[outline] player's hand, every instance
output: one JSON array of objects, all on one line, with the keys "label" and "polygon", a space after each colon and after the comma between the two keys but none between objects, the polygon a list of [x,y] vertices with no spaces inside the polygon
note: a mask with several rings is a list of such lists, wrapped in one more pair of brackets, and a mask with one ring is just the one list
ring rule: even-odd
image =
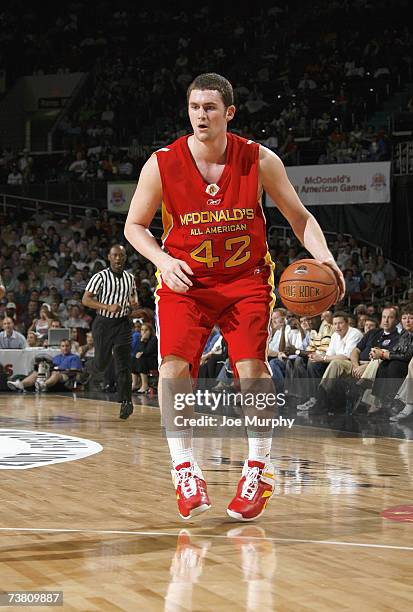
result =
[{"label": "player's hand", "polygon": [[115,314],[121,311],[122,308],[120,304],[112,304],[107,307],[107,311],[111,313]]},{"label": "player's hand", "polygon": [[184,261],[170,257],[160,268],[161,275],[163,280],[169,288],[176,292],[183,293],[187,292],[193,283],[191,281],[189,277],[194,274],[188,264]]},{"label": "player's hand", "polygon": [[335,261],[333,257],[328,258],[320,261],[324,264],[331,268],[335,275],[339,288],[339,295],[337,301],[338,303],[344,298],[345,292],[345,283],[344,278],[342,272]]}]

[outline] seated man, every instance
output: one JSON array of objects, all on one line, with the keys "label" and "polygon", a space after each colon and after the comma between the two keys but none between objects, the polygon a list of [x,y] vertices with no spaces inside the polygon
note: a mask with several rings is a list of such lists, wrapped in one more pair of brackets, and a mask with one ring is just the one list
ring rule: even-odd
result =
[{"label": "seated man", "polygon": [[[311,319],[307,317],[301,317],[300,321],[301,325],[304,329],[309,329],[309,343],[303,350],[297,349],[294,352],[295,359],[290,358],[287,362],[285,378],[285,389],[290,399],[294,404],[307,398],[316,395],[317,383],[316,379],[308,377],[307,368],[309,358],[312,353],[318,353],[321,355],[325,355],[331,340],[333,329],[333,325],[329,323],[327,319],[322,320],[318,316]],[[331,323],[333,317],[331,312]]]},{"label": "seated man", "polygon": [[49,376],[44,381],[40,376],[38,371],[34,371],[22,380],[12,381],[8,381],[7,385],[10,390],[15,391],[23,391],[27,388],[35,386],[36,390],[45,391],[59,384],[65,383],[71,378],[75,378],[77,373],[83,369],[83,366],[79,356],[71,353],[71,347],[69,339],[60,341],[60,349],[61,353],[52,358],[53,369]]},{"label": "seated man", "polygon": [[27,344],[25,337],[14,329],[14,320],[10,317],[6,316],[3,320],[3,332],[0,333],[0,349],[22,349],[26,348]]},{"label": "seated man", "polygon": [[370,415],[380,411],[390,402],[394,399],[400,384],[400,379],[405,378],[408,373],[409,364],[413,356],[413,304],[408,304],[403,308],[401,319],[403,330],[399,337],[398,343],[390,350],[373,347],[370,353],[371,359],[381,360],[378,368],[371,393],[374,397],[375,403],[370,409],[368,413]]},{"label": "seated man", "polygon": [[[287,361],[290,357],[292,360],[296,358],[296,351],[305,349],[309,341],[310,330],[307,324],[304,329],[300,321],[295,315],[287,313],[288,324],[284,323],[280,333],[277,356],[270,359],[269,363],[271,370],[274,383],[276,385],[277,391],[282,392],[284,389],[284,381]],[[274,344],[271,340],[269,347],[274,346]]]},{"label": "seated man", "polygon": [[[377,319],[373,318],[374,317],[369,317],[366,315],[361,315],[364,316],[363,329],[364,334],[367,334],[369,331],[378,329],[379,325]],[[360,326],[359,329],[361,329]]]},{"label": "seated man", "polygon": [[[349,325],[349,314],[340,311],[333,314],[333,322],[334,334],[333,332],[328,349],[324,355],[315,352],[310,355],[307,369],[309,377],[317,380],[322,378],[322,383],[327,384],[326,380],[332,377],[336,379],[336,374],[335,365],[330,368],[330,364],[336,361],[350,361],[350,356],[353,349],[361,339],[363,335],[361,331]],[[304,411],[313,410],[314,413],[317,400],[315,396],[311,396],[309,400],[303,404],[297,406],[297,410]],[[323,396],[321,391],[320,403],[317,407],[317,412],[325,407],[322,403]],[[318,388],[317,396],[320,394],[321,383]]]},{"label": "seated man", "polygon": [[348,361],[336,365],[342,368],[342,374],[337,369],[337,376],[345,374],[353,376],[358,379],[361,379],[367,368],[370,362],[370,352],[373,347],[377,347],[381,349],[390,350],[395,346],[399,339],[399,334],[397,328],[397,310],[393,307],[386,307],[383,310],[379,329],[373,329],[367,332],[353,350],[350,356],[350,366]]},{"label": "seated man", "polygon": [[[358,382],[358,387],[364,390],[371,387],[379,365],[378,361],[372,361],[370,355],[372,348],[377,346],[381,349],[392,350],[399,340],[399,334],[397,330],[397,310],[393,307],[387,307],[383,310],[379,329],[372,329],[365,334],[351,353],[350,360],[337,360],[331,363],[320,384],[320,395],[324,398],[324,403],[334,407],[343,399],[344,387],[338,383],[338,379],[349,381],[349,377]],[[359,398],[356,404],[358,410],[363,404],[363,398]]]},{"label": "seated man", "polygon": [[282,308],[275,308],[271,316],[272,336],[268,346],[268,355],[269,365],[271,369],[273,379],[276,385],[278,384],[279,388],[283,385],[285,368],[283,362],[278,358],[281,351],[280,342],[285,349],[285,342],[287,333],[290,331],[290,326],[286,324],[287,309]]}]

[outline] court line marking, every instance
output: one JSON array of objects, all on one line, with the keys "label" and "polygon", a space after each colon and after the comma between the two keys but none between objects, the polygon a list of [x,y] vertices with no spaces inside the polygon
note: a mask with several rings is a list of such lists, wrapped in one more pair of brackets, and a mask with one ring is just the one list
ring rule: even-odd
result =
[{"label": "court line marking", "polygon": [[[150,531],[107,530],[80,529],[58,528],[28,528],[0,527],[0,532],[57,533],[82,533],[86,535],[120,535],[159,536],[176,537],[179,535],[179,531],[175,533]],[[241,539],[263,541],[269,541],[291,543],[307,543],[319,545],[350,546],[351,547],[387,549],[409,551],[413,551],[413,546],[406,546],[355,542],[320,540],[288,538],[264,537],[254,537],[238,535],[236,537]],[[190,532],[190,537],[217,539],[227,539],[228,535],[197,533]],[[240,525],[240,523],[232,523],[232,525]]]}]

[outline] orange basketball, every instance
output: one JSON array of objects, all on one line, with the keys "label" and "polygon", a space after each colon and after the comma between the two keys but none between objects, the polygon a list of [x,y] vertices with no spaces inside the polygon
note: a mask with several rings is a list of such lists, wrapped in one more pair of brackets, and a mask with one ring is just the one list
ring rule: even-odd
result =
[{"label": "orange basketball", "polygon": [[279,284],[279,293],[282,301],[287,309],[300,316],[315,316],[320,314],[337,301],[339,293],[338,283],[332,270],[326,265],[312,259],[302,259],[289,265],[282,273]]}]

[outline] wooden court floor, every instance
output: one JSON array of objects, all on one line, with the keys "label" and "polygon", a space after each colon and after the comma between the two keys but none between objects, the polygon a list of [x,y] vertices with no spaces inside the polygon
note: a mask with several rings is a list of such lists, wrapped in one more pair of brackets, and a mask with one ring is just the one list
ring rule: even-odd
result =
[{"label": "wooden court floor", "polygon": [[104,449],[85,458],[26,469],[2,469],[1,476],[0,534],[1,540],[0,591],[64,591],[64,606],[56,609],[83,611],[188,611],[276,610],[280,611],[413,610],[413,523],[388,520],[380,515],[385,508],[412,503],[413,442],[407,440],[349,438],[314,430],[311,436],[296,433],[273,442],[273,459],[278,471],[277,496],[272,499],[265,514],[257,523],[233,523],[224,511],[234,491],[246,449],[243,439],[215,438],[197,439],[198,458],[205,473],[213,508],[189,523],[178,519],[170,476],[166,441],[161,436],[157,408],[136,407],[134,415],[127,421],[118,420],[118,404],[63,396],[2,394],[0,398],[0,430],[39,432],[82,438],[99,443]]}]

